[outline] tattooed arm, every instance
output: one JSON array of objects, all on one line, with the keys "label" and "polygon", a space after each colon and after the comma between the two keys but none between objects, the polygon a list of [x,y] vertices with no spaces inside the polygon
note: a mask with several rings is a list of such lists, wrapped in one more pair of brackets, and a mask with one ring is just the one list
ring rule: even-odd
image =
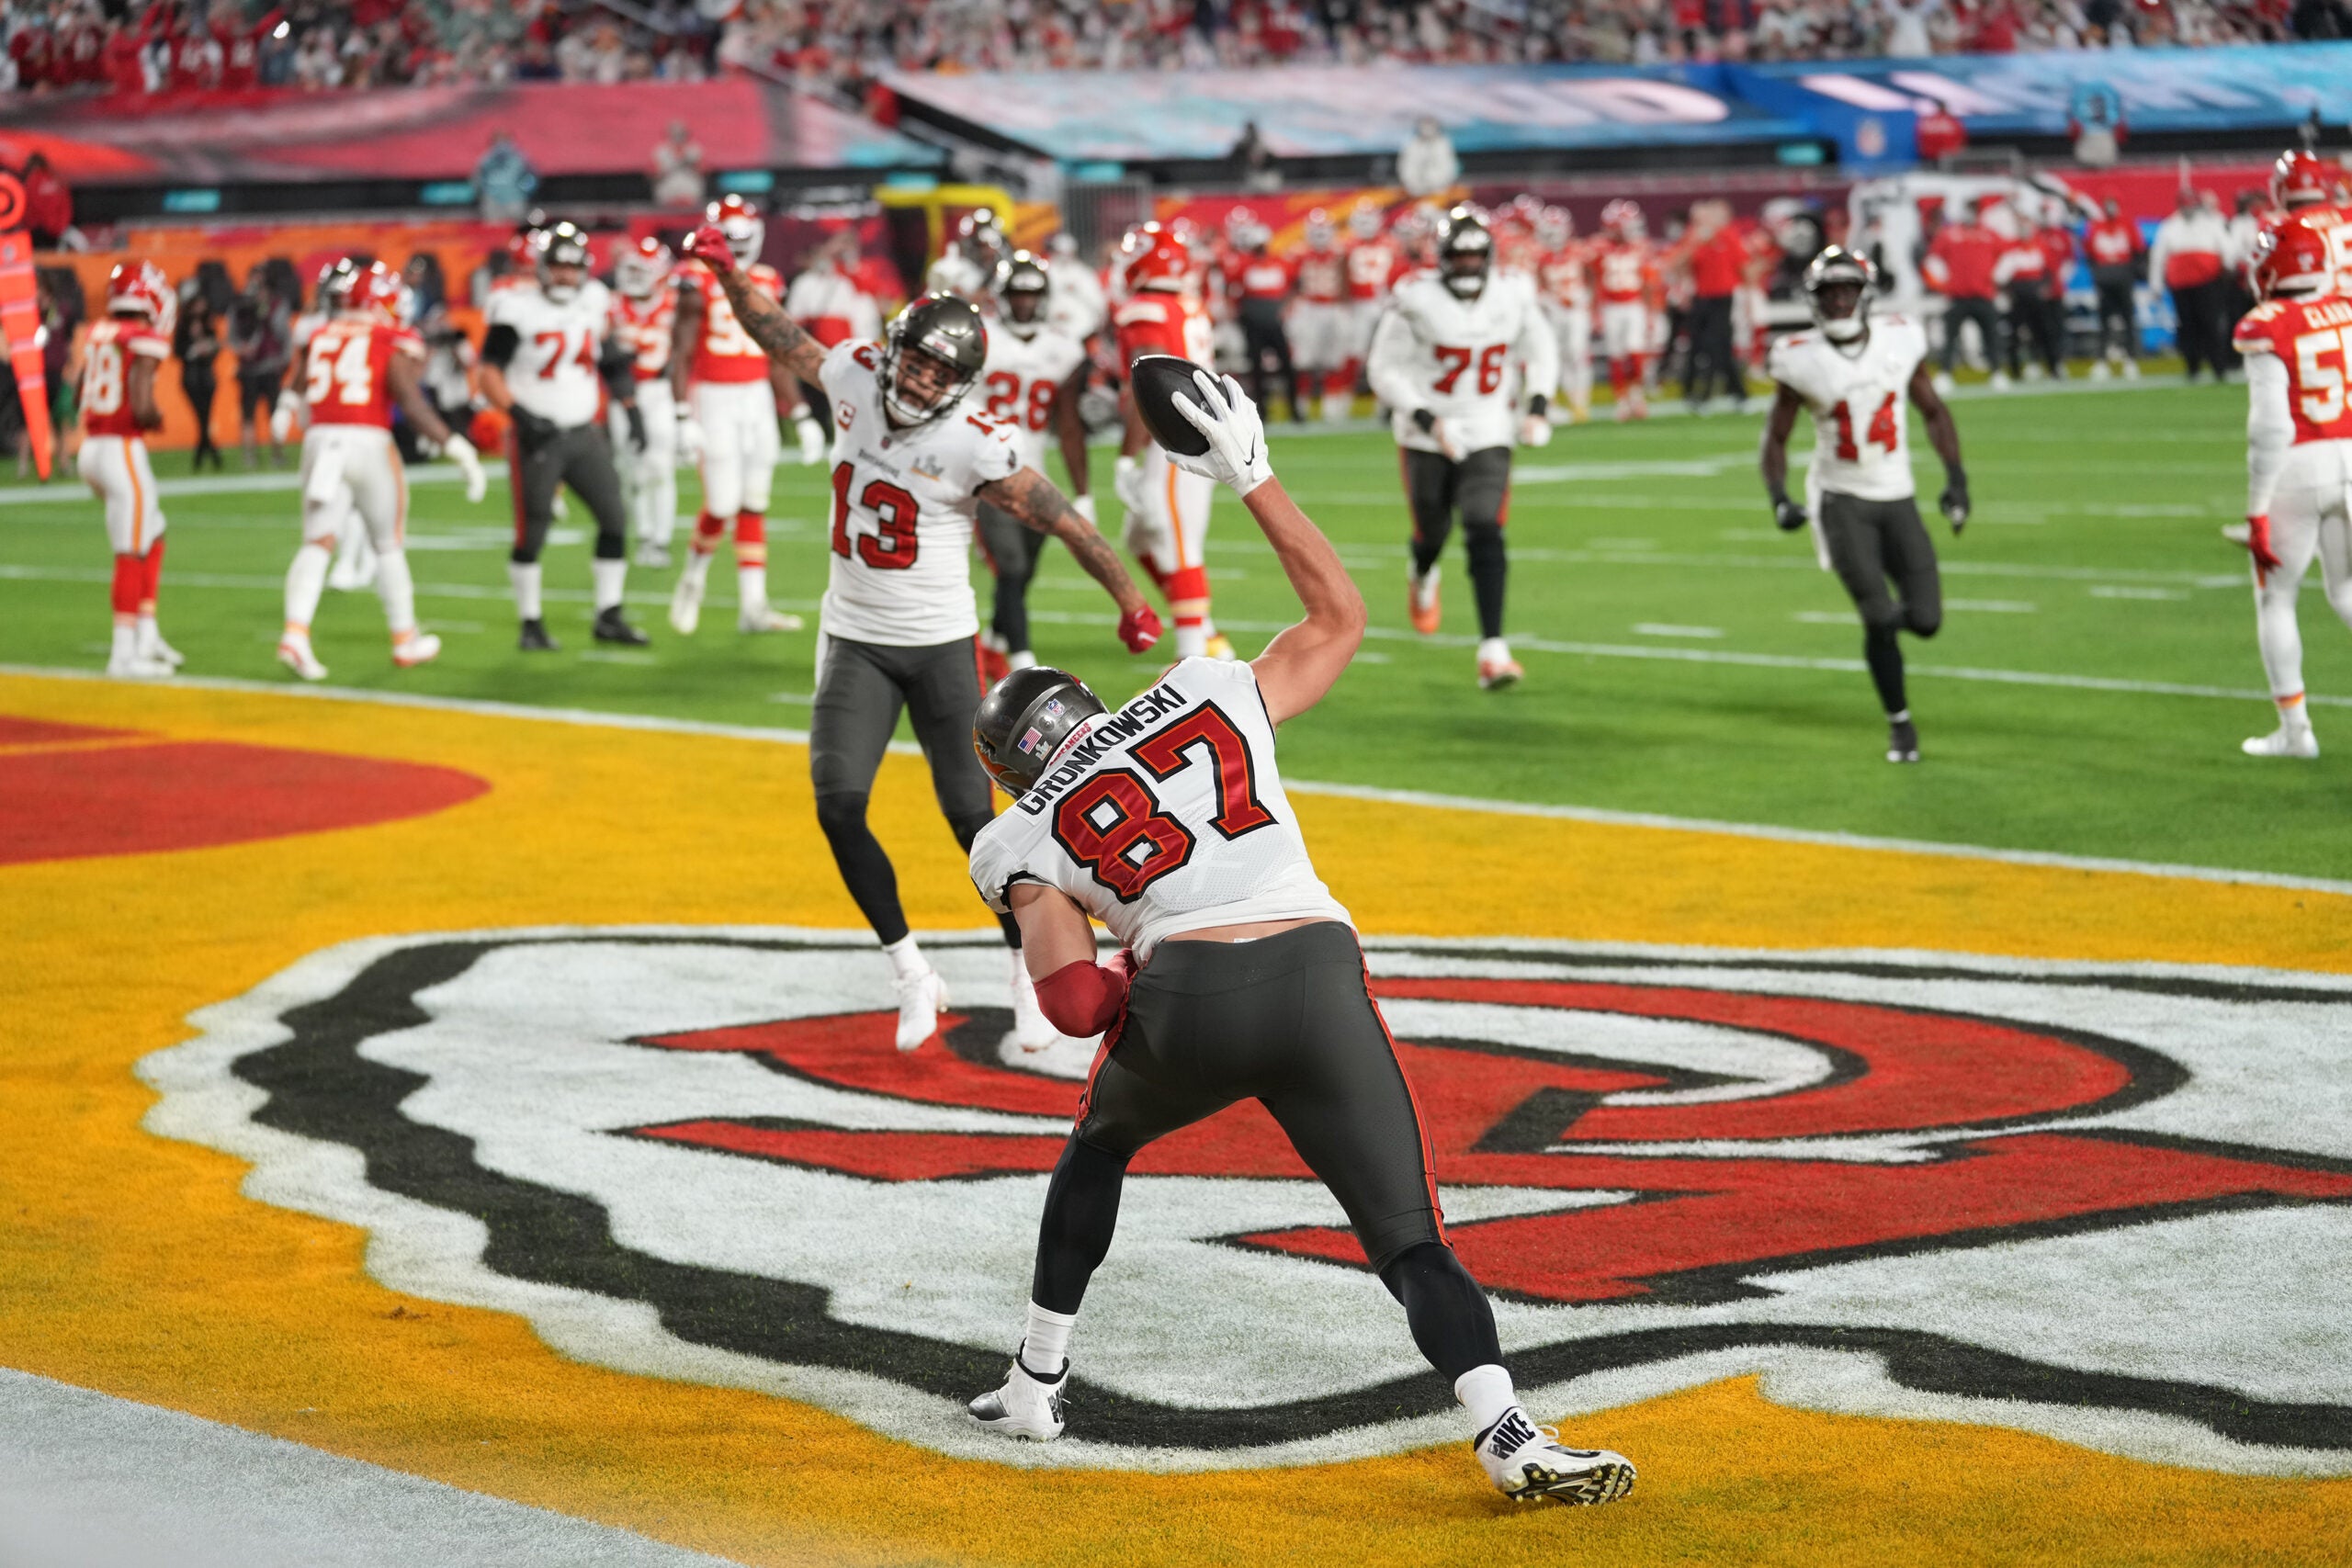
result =
[{"label": "tattooed arm", "polygon": [[1125,616],[1146,607],[1147,604],[1110,546],[1051,481],[1035,468],[1023,467],[1007,478],[980,487],[978,496],[1015,517],[1027,527],[1060,539],[1083,569],[1109,592]]},{"label": "tattooed arm", "polygon": [[710,268],[723,288],[741,327],[778,365],[808,385],[820,385],[820,371],[828,351],[785,313],[779,302],[752,286],[729,253],[723,238],[707,226],[691,236],[687,245],[688,254]]}]

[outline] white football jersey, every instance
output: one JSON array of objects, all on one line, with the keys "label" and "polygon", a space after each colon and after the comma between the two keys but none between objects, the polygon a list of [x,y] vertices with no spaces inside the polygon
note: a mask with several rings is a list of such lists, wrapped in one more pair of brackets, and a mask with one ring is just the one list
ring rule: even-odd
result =
[{"label": "white football jersey", "polygon": [[987,413],[1015,425],[1016,443],[1024,465],[1042,469],[1046,431],[1058,389],[1087,356],[1082,344],[1050,326],[1039,326],[1025,339],[1015,335],[1007,321],[1000,320],[989,327],[986,366],[974,396]]},{"label": "white football jersey", "polygon": [[492,293],[485,309],[488,326],[510,325],[519,338],[514,359],[505,367],[504,377],[515,402],[526,411],[565,429],[591,424],[597,416],[603,385],[598,367],[612,310],[612,295],[603,283],[589,278],[564,302],[552,301],[535,283],[525,283]]},{"label": "white football jersey", "polygon": [[925,292],[955,294],[978,303],[989,299],[993,278],[981,265],[964,254],[960,249],[951,248],[932,263],[925,275]]},{"label": "white football jersey", "polygon": [[1023,466],[1011,423],[988,416],[968,398],[942,415],[911,429],[894,429],[885,416],[880,391],[881,344],[847,341],[829,352],[820,369],[820,383],[831,402],[834,424],[830,577],[820,611],[820,628],[829,636],[887,646],[924,647],[976,636],[979,626],[968,572],[978,489],[1011,475]]},{"label": "white football jersey", "polygon": [[1475,300],[1464,301],[1452,293],[1434,272],[1418,274],[1398,282],[1374,335],[1367,360],[1371,390],[1393,411],[1395,437],[1403,447],[1442,452],[1443,443],[1413,423],[1412,412],[1424,408],[1444,421],[1456,445],[1464,453],[1513,444],[1522,370],[1528,385],[1548,392],[1558,381],[1557,344],[1539,304],[1532,279],[1521,272],[1496,270]]},{"label": "white football jersey", "polygon": [[1815,330],[1788,334],[1772,344],[1767,358],[1767,375],[1802,398],[1812,413],[1816,437],[1806,484],[1809,497],[1826,491],[1869,500],[1899,500],[1916,494],[1909,455],[1905,400],[1908,386],[1928,351],[1924,330],[1910,318],[1894,312],[1874,312],[1870,318],[1868,337],[1860,348],[1849,353]]},{"label": "white football jersey", "polygon": [[971,849],[971,874],[984,902],[1004,913],[1012,884],[1030,880],[1065,892],[1145,962],[1167,936],[1219,925],[1315,918],[1352,922],[1316,874],[1276,771],[1274,734],[1250,664],[1196,657],[1184,660],[1133,701],[1079,727],[1035,784],[978,834]]}]

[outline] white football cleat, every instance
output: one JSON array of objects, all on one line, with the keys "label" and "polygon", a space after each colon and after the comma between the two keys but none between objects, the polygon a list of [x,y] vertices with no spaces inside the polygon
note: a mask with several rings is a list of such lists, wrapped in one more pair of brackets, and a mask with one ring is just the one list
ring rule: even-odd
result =
[{"label": "white football cleat", "polygon": [[1523,669],[1511,656],[1506,642],[1499,637],[1482,640],[1477,650],[1478,684],[1482,690],[1491,691],[1509,687],[1523,678]]},{"label": "white football cleat", "polygon": [[110,656],[105,673],[110,678],[132,680],[167,679],[175,673],[173,666],[162,660],[133,652]]},{"label": "white football cleat", "polygon": [[936,1033],[938,1014],[948,1003],[944,979],[935,970],[929,969],[911,978],[894,982],[899,1008],[895,1040],[898,1051],[913,1052]]},{"label": "white football cleat", "polygon": [[1940,395],[1949,395],[1953,391],[1955,385],[1953,377],[1947,371],[1937,371],[1931,378],[1931,386]]},{"label": "white football cleat", "polygon": [[1441,567],[1433,563],[1426,574],[1415,574],[1408,570],[1408,620],[1414,630],[1423,636],[1435,635],[1442,626]]},{"label": "white football cleat", "polygon": [[2112,373],[2109,364],[2104,359],[2094,361],[2089,371],[2090,379],[2099,381],[2109,380]]},{"label": "white football cleat", "polygon": [[175,671],[185,665],[184,656],[164,639],[159,630],[154,630],[142,639],[139,651],[141,657],[164,663]]},{"label": "white football cleat", "polygon": [[1634,1465],[1622,1455],[1610,1450],[1570,1450],[1560,1443],[1556,1428],[1534,1426],[1521,1407],[1515,1405],[1476,1440],[1475,1448],[1481,1464],[1498,1489],[1515,1503],[1547,1501],[1571,1506],[1597,1505],[1614,1501],[1631,1493],[1636,1478]]},{"label": "white football cleat", "polygon": [[1017,1438],[1048,1442],[1061,1436],[1065,1425],[1063,1393],[1069,1368],[1066,1360],[1060,1372],[1048,1381],[1028,1371],[1017,1354],[1002,1388],[970,1400],[967,1409],[983,1427]]},{"label": "white football cleat", "polygon": [[405,669],[421,665],[434,660],[442,649],[442,642],[436,634],[419,632],[393,645],[391,656],[395,666]]},{"label": "white football cleat", "polygon": [[703,595],[703,586],[690,571],[682,575],[675,585],[668,613],[669,624],[679,636],[693,636],[697,628]]},{"label": "white football cleat", "polygon": [[2248,739],[2242,742],[2242,750],[2247,755],[2260,757],[2289,757],[2315,760],[2320,753],[2314,732],[2309,725],[2292,728],[2283,725],[2270,735]]},{"label": "white football cleat", "polygon": [[1989,384],[1995,391],[2005,391],[2010,389],[2012,382],[2006,371],[1996,369],[1990,374]]},{"label": "white football cleat", "polygon": [[2136,360],[2128,359],[2123,362],[2121,373],[2125,379],[2137,379],[2140,374],[2140,367]]},{"label": "white football cleat", "polygon": [[824,460],[827,449],[826,434],[823,427],[813,418],[805,415],[796,423],[796,433],[803,466],[816,466]]},{"label": "white football cleat", "polygon": [[1027,972],[1022,954],[1016,951],[1011,954],[1012,968],[1012,987],[1014,1039],[1022,1051],[1033,1053],[1046,1049],[1059,1036],[1059,1032],[1043,1012],[1037,998],[1034,981]]},{"label": "white football cleat", "polygon": [[282,639],[276,651],[278,660],[301,679],[311,682],[327,679],[328,670],[317,658],[308,638],[289,636]]},{"label": "white football cleat", "polygon": [[759,634],[802,630],[803,621],[798,615],[775,610],[765,604],[748,607],[740,611],[737,625],[740,633]]}]

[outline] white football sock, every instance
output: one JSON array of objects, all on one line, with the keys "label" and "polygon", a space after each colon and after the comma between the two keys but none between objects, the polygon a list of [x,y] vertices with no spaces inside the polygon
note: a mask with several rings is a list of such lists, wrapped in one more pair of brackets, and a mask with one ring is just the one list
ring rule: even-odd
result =
[{"label": "white football sock", "polygon": [[1476,659],[1481,663],[1505,663],[1510,660],[1511,656],[1506,640],[1498,637],[1481,639],[1476,651]]},{"label": "white football sock", "polygon": [[2310,718],[2304,694],[2299,692],[2290,696],[2275,698],[2274,702],[2278,713],[2282,728],[2293,733],[2310,729]]},{"label": "white football sock", "polygon": [[592,561],[594,605],[599,614],[608,609],[618,607],[623,602],[628,563],[625,558],[608,559],[595,557]]},{"label": "white football sock", "polygon": [[110,657],[113,660],[127,660],[138,656],[137,634],[134,621],[119,619],[113,626]]},{"label": "white football sock", "polygon": [[306,542],[300,547],[289,567],[285,586],[285,619],[289,625],[307,629],[314,619],[334,557],[324,542]]},{"label": "white football sock", "polygon": [[739,614],[748,614],[767,607],[766,569],[765,565],[739,567]]},{"label": "white football sock", "polygon": [[1887,715],[1890,724],[1906,723],[1910,721],[1910,716],[1906,708],[1891,713]]},{"label": "white football sock", "polygon": [[919,977],[929,971],[931,967],[917,945],[916,940],[911,932],[897,942],[884,945],[883,951],[891,962],[896,978],[900,981],[909,981]]},{"label": "white football sock", "polygon": [[538,562],[520,563],[509,561],[509,574],[519,618],[527,621],[542,619],[541,586],[543,570]]},{"label": "white football sock", "polygon": [[707,551],[700,548],[698,540],[696,547],[691,550],[684,563],[681,577],[682,583],[691,584],[693,591],[698,595],[703,589],[715,551]]},{"label": "white football sock", "polygon": [[135,646],[143,653],[158,648],[163,640],[157,617],[152,611],[138,613],[135,621]]},{"label": "white football sock", "polygon": [[1490,1363],[1471,1369],[1455,1381],[1453,1387],[1456,1399],[1470,1414],[1475,1435],[1484,1433],[1518,1404],[1510,1375],[1503,1366]]},{"label": "white football sock", "polygon": [[1176,626],[1174,635],[1177,657],[1181,659],[1204,656],[1209,633],[1205,626],[1180,623]]},{"label": "white football sock", "polygon": [[1050,1379],[1059,1373],[1067,1363],[1069,1342],[1077,1316],[1052,1312],[1034,1303],[1029,1303],[1020,1357],[1024,1366],[1035,1374]]},{"label": "white football sock", "polygon": [[416,627],[413,579],[402,547],[395,547],[379,553],[376,588],[384,608],[388,626],[396,639]]},{"label": "white football sock", "polygon": [[2297,613],[2298,582],[2289,582],[2283,570],[2268,573],[2270,581],[2256,592],[2257,644],[2273,699],[2285,695],[2300,696],[2305,689],[2302,677],[2302,646]]}]

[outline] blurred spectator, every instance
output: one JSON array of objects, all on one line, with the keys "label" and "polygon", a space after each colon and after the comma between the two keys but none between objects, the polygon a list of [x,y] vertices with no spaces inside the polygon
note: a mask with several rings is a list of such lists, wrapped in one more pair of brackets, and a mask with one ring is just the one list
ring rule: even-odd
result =
[{"label": "blurred spectator", "polygon": [[2074,154],[2077,162],[2091,167],[2110,167],[2117,162],[2123,135],[2121,97],[2103,81],[2076,84],[2069,104],[2070,127],[2074,140]]},{"label": "blurred spectator", "polygon": [[1411,198],[1421,199],[1441,195],[1456,185],[1462,169],[1453,147],[1436,119],[1425,117],[1419,121],[1415,133],[1397,155],[1397,182]]},{"label": "blurred spectator", "polygon": [[1718,378],[1730,394],[1735,411],[1744,411],[1747,389],[1734,353],[1733,316],[1735,297],[1750,263],[1748,241],[1732,224],[1729,204],[1718,199],[1694,203],[1686,254],[1692,299],[1690,326],[1690,343],[1689,367],[1684,379],[1688,400],[1694,412],[1703,410]]},{"label": "blurred spectator", "polygon": [[198,472],[209,452],[217,472],[223,467],[222,454],[212,434],[212,417],[218,391],[217,359],[224,344],[210,301],[201,289],[191,284],[182,288],[179,316],[174,333],[174,353],[179,362],[181,384],[196,422],[197,442],[191,459],[191,472]]},{"label": "blurred spectator", "polygon": [[1275,154],[1265,140],[1255,119],[1246,121],[1242,132],[1228,154],[1238,181],[1250,188],[1260,190],[1274,190],[1281,185],[1281,175]]},{"label": "blurred spectator", "polygon": [[1942,8],[1942,0],[1917,0],[1907,6],[1900,0],[1881,0],[1890,23],[1883,43],[1887,55],[1897,57],[1922,57],[1935,52],[1928,24],[1929,19]]},{"label": "blurred spectator", "polygon": [[689,209],[702,207],[706,197],[706,182],[703,171],[704,152],[684,120],[673,120],[666,138],[653,150],[652,199],[660,206]]},{"label": "blurred spectator", "polygon": [[477,165],[474,177],[481,216],[489,221],[516,222],[526,215],[539,182],[536,171],[507,132],[501,130],[493,134],[491,144]]},{"label": "blurred spectator", "polygon": [[1932,164],[1964,149],[1967,143],[1967,132],[1962,119],[1951,114],[1941,100],[1928,99],[1929,107],[1917,115],[1916,133],[1917,155],[1924,162]]},{"label": "blurred spectator", "polygon": [[43,153],[37,151],[28,156],[20,176],[25,191],[25,224],[36,250],[60,249],[73,225],[73,207],[70,190],[63,179],[57,175]]},{"label": "blurred spectator", "polygon": [[1946,220],[1929,244],[1922,269],[1926,281],[1948,301],[1943,320],[1944,337],[1939,376],[1948,385],[1961,348],[1962,327],[1974,324],[1984,360],[1993,370],[1996,383],[2006,385],[2000,319],[1995,304],[1996,290],[1996,272],[2005,243],[1980,221],[1980,213],[1973,199],[1959,197],[1947,205]]},{"label": "blurred spectator", "polygon": [[282,467],[284,454],[275,434],[266,429],[290,359],[291,308],[282,293],[270,287],[265,264],[254,265],[231,310],[226,343],[237,360],[238,404],[245,466],[249,469],[258,466],[257,436],[268,433],[270,467]]}]

